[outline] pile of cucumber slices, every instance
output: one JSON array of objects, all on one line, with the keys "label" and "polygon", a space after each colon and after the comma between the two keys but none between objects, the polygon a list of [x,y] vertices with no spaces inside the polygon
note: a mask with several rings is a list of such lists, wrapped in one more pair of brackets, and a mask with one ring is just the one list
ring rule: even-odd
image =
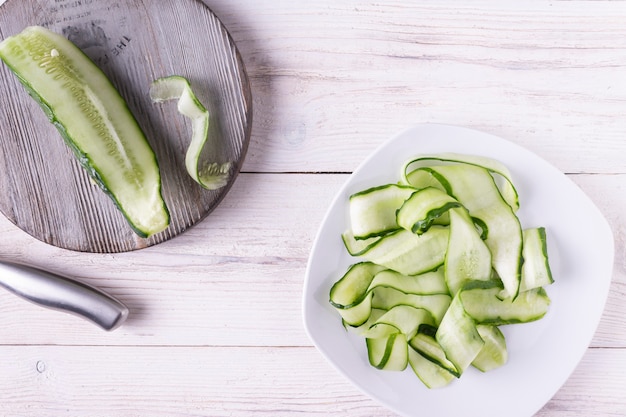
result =
[{"label": "pile of cucumber slices", "polygon": [[544,227],[523,228],[517,215],[519,200],[509,169],[494,159],[470,155],[441,154],[415,157],[404,165],[398,182],[372,187],[351,195],[348,202],[350,226],[342,235],[345,248],[356,260],[330,290],[330,302],[340,315],[345,326],[355,331],[365,339],[370,364],[378,369],[401,371],[409,366],[428,388],[442,387],[460,377],[470,365],[484,372],[503,366],[508,358],[505,338],[499,326],[530,322],[542,318],[548,311],[550,300],[544,288],[553,282],[547,254],[546,232]]}]

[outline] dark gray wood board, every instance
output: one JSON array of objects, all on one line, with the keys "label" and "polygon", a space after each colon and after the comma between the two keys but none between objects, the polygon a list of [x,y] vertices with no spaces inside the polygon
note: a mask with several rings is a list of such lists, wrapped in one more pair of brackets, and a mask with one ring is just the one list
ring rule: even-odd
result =
[{"label": "dark gray wood board", "polygon": [[[90,179],[38,105],[26,92],[17,79],[4,64],[0,64],[0,201],[0,211],[21,229],[46,243],[71,250],[102,253],[124,252],[147,247],[167,240],[181,233],[206,217],[226,195],[241,168],[250,138],[252,119],[252,104],[250,86],[240,54],[225,27],[203,2],[196,0],[160,1],[156,0],[129,0],[100,2],[93,0],[8,0],[0,9],[0,39],[16,34],[29,25],[40,25],[66,36],[85,52],[107,75],[127,102],[157,155],[163,182],[163,195],[171,214],[171,223],[168,229],[147,239],[140,238],[134,233],[113,203]],[[149,98],[150,83],[156,78],[174,74],[189,78],[196,94],[210,112],[210,142],[218,144],[206,147],[202,157],[219,162],[233,161],[229,182],[225,187],[212,191],[203,189],[186,174],[184,156],[191,137],[191,122],[177,112],[175,101],[154,105]]]}]

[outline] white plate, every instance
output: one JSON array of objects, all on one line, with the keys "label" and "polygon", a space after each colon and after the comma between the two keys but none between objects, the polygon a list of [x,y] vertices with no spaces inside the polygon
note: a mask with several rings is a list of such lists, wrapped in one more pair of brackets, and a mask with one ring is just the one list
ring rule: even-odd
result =
[{"label": "white plate", "polygon": [[[439,125],[419,125],[386,142],[356,170],[335,198],[328,211],[314,243],[307,268],[304,288],[303,311],[305,327],[311,339],[324,356],[347,378],[365,393],[393,411],[405,416],[531,416],[550,400],[574,370],[590,343],[603,311],[611,278],[614,252],[612,231],[600,212],[581,190],[562,173],[542,159],[520,146],[491,135],[463,128]],[[355,260],[346,253],[341,240],[341,233],[347,229],[347,202],[350,194],[371,186],[397,181],[403,163],[411,157],[419,154],[450,152],[481,155],[497,159],[509,167],[520,198],[519,216],[523,227],[545,226],[547,233],[549,254],[555,283],[546,289],[552,301],[548,314],[540,321],[526,324],[503,326],[509,352],[509,361],[505,366],[485,374],[472,368],[446,388],[428,390],[408,367],[404,372],[379,371],[369,365],[364,341],[342,327],[341,319],[328,302],[330,287]]]}]

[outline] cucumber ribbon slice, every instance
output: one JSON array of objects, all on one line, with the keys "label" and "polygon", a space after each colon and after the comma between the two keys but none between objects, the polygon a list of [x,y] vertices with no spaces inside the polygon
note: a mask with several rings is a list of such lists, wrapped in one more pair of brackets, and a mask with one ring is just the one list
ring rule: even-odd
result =
[{"label": "cucumber ribbon slice", "polygon": [[194,93],[188,80],[181,76],[175,75],[156,79],[150,87],[150,97],[153,102],[158,103],[174,99],[178,100],[178,112],[192,120],[192,138],[186,153],[185,162],[187,171],[192,178],[203,187],[210,190],[221,188],[227,184],[232,162],[226,162],[221,164],[217,162],[206,162],[201,165],[200,158],[203,149],[208,142],[209,112],[198,99]]}]

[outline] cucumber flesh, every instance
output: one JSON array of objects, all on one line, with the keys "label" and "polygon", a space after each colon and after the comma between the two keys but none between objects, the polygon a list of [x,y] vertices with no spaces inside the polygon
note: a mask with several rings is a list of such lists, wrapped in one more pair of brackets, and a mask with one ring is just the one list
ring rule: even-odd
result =
[{"label": "cucumber flesh", "polygon": [[371,305],[372,293],[370,289],[370,285],[376,274],[386,268],[369,262],[363,262],[352,265],[342,278],[333,285],[330,292],[330,302],[337,310],[342,317],[345,324],[352,326],[359,326],[366,322],[370,315],[371,311]]},{"label": "cucumber flesh", "polygon": [[381,370],[398,371],[402,371],[407,367],[408,361],[408,346],[406,338],[402,333],[395,333],[383,338],[365,338],[368,352],[368,358],[371,365]]},{"label": "cucumber flesh", "polygon": [[522,254],[524,261],[521,274],[520,292],[524,292],[533,289],[549,285],[554,282],[551,271],[548,259],[546,235],[545,228],[541,227],[537,228],[527,229],[523,231],[523,249]]},{"label": "cucumber flesh", "polygon": [[541,319],[547,312],[550,304],[550,300],[546,292],[542,287],[520,293],[516,298],[501,298],[502,284],[499,280],[481,281],[468,282],[460,292],[464,307],[469,315],[474,318],[477,323],[482,324],[500,325],[532,322]]},{"label": "cucumber flesh", "polygon": [[345,324],[354,327],[361,326],[370,319],[371,309],[382,309],[387,310],[399,305],[407,305],[428,310],[435,318],[439,322],[450,302],[450,296],[444,291],[445,283],[441,272],[429,272],[421,275],[411,276],[404,276],[394,271],[387,270],[382,266],[369,262],[361,262],[351,266],[341,279],[334,284],[330,292],[330,304],[337,309]]},{"label": "cucumber flesh", "polygon": [[491,253],[493,266],[503,282],[505,289],[510,296],[514,297],[518,294],[521,277],[522,245],[522,229],[518,218],[512,209],[502,197],[491,174],[485,169],[477,166],[460,164],[430,167],[447,181],[454,196],[469,212],[470,216],[480,219],[489,230],[485,242]]},{"label": "cucumber flesh", "polygon": [[186,153],[185,163],[188,174],[199,184],[206,189],[215,190],[227,185],[232,164],[230,161],[222,163],[205,161],[201,162],[201,155],[203,148],[208,144],[209,113],[195,95],[188,80],[184,77],[173,75],[155,80],[152,84],[150,90],[150,96],[154,103],[159,103],[174,99],[178,100],[177,108],[180,113],[190,119],[192,123],[192,138]]},{"label": "cucumber flesh", "polygon": [[409,185],[418,181],[424,181],[423,174],[418,174],[416,168],[420,166],[429,165],[449,165],[464,164],[479,167],[488,171],[497,179],[496,181],[500,193],[509,206],[516,212],[519,208],[519,198],[518,193],[514,185],[510,171],[505,165],[495,159],[474,155],[466,155],[454,153],[444,153],[435,155],[423,155],[406,162],[403,168],[403,181]]},{"label": "cucumber flesh", "polygon": [[435,338],[437,328],[432,326],[423,325],[418,329],[418,333],[409,341],[409,346],[425,358],[443,369],[448,373],[456,377],[460,377],[461,374],[454,364],[447,358],[444,350]]},{"label": "cucumber flesh", "polygon": [[430,312],[435,320],[436,324],[440,323],[450,304],[452,298],[447,294],[408,294],[394,288],[381,286],[374,289],[371,304],[372,308],[388,310],[399,305],[408,305],[417,308],[421,308]]},{"label": "cucumber flesh", "polygon": [[440,268],[435,271],[428,272],[418,275],[404,275],[392,270],[384,270],[376,274],[370,286],[375,287],[379,286],[384,287],[390,287],[408,294],[419,294],[423,295],[442,294],[448,295],[443,268]]},{"label": "cucumber flesh", "polygon": [[447,386],[455,379],[454,375],[416,351],[409,344],[408,355],[408,361],[410,366],[419,379],[423,382],[425,386],[431,389],[441,388]]},{"label": "cucumber flesh", "polygon": [[475,321],[466,311],[459,293],[457,293],[445,314],[437,330],[435,338],[445,352],[448,359],[453,363],[460,375],[469,367],[483,347],[485,343],[477,330]]},{"label": "cucumber flesh", "polygon": [[438,189],[444,192],[448,192],[447,191],[442,182],[437,178],[436,174],[431,171],[427,168],[422,169],[415,169],[412,171],[405,173],[400,180],[400,184],[407,185],[419,189],[426,188],[430,187]]},{"label": "cucumber flesh", "polygon": [[397,211],[396,216],[396,223],[405,229],[417,234],[422,234],[428,230],[435,221],[450,209],[460,207],[460,203],[446,193],[434,187],[428,187],[417,191],[408,198]]},{"label": "cucumber flesh", "polygon": [[355,239],[359,240],[384,235],[399,228],[396,222],[396,211],[408,197],[417,190],[412,187],[404,186],[393,184],[387,184],[382,186],[370,188],[354,194],[349,197],[349,211],[351,228],[351,232]]},{"label": "cucumber flesh", "polygon": [[390,309],[372,324],[369,329],[362,334],[365,338],[375,338],[386,337],[393,333],[403,333],[408,340],[415,336],[421,324],[435,325],[434,320],[430,312],[422,308],[417,308],[407,305],[399,305]]},{"label": "cucumber flesh", "polygon": [[148,237],[167,228],[170,220],[169,213],[161,194],[161,178],[155,155],[137,122],[128,108],[127,104],[101,70],[79,49],[64,37],[39,26],[31,26],[16,35],[7,38],[0,43],[0,57],[15,74],[31,96],[36,100],[93,180],[114,202],[135,232],[142,237]]},{"label": "cucumber flesh", "polygon": [[506,346],[506,341],[504,336],[500,329],[496,326],[486,325],[477,325],[477,330],[481,337],[485,342],[485,344],[472,363],[473,366],[483,372],[487,372],[500,367],[504,365],[508,359],[508,352]]},{"label": "cucumber flesh", "polygon": [[459,289],[467,282],[473,280],[486,280],[490,279],[492,270],[492,257],[489,249],[481,238],[472,220],[464,208],[450,210],[450,235],[444,264],[445,276],[446,282],[451,294],[456,294]]},{"label": "cucumber flesh", "polygon": [[351,229],[349,229],[342,234],[342,240],[346,249],[350,255],[355,256],[359,256],[363,254],[373,246],[380,238],[380,236],[375,236],[365,239],[356,239]]},{"label": "cucumber flesh", "polygon": [[406,275],[415,275],[436,269],[444,263],[446,247],[448,243],[449,229],[444,227],[433,226],[426,232],[419,236],[409,231],[401,229],[384,236],[363,253],[362,257],[369,261],[386,267]]}]

